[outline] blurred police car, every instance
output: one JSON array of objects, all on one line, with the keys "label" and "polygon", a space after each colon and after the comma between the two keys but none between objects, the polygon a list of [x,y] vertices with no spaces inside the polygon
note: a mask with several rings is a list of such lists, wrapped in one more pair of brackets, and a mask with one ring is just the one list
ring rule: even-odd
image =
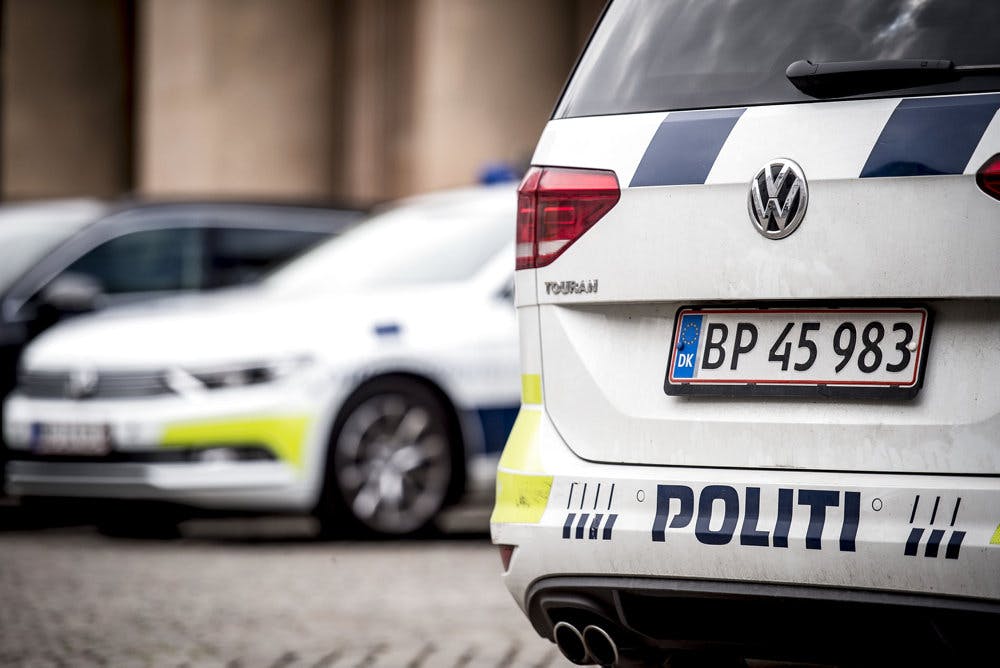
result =
[{"label": "blurred police car", "polygon": [[20,353],[29,340],[61,319],[109,306],[183,292],[200,291],[248,283],[261,277],[265,272],[337,232],[361,216],[359,211],[313,206],[243,202],[160,202],[109,204],[94,200],[55,200],[6,205],[0,208],[0,247],[5,255],[0,271],[0,398],[14,387]]},{"label": "blurred police car", "polygon": [[756,2],[749,0],[614,0],[606,11],[539,143],[519,196],[516,290],[521,336],[522,408],[500,463],[492,534],[505,560],[505,582],[537,630],[578,664],[675,658],[707,661],[743,657],[947,665],[991,648],[1000,615],[1000,276],[1000,4],[950,0]]},{"label": "blurred police car", "polygon": [[416,198],[377,216],[284,266],[257,287],[113,310],[54,328],[26,350],[18,389],[7,402],[4,428],[14,459],[8,468],[8,491],[18,495],[80,496],[170,500],[207,508],[315,511],[328,529],[360,528],[387,534],[404,534],[423,529],[445,505],[479,489],[491,490],[497,456],[516,414],[518,393],[516,321],[512,304],[510,229],[515,199],[512,188],[498,186]]}]

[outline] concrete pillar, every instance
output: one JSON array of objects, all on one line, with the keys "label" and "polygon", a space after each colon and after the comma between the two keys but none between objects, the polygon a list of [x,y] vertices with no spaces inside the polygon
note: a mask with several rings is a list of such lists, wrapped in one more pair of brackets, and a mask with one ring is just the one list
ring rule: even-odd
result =
[{"label": "concrete pillar", "polygon": [[480,168],[489,161],[504,161],[525,165],[550,114],[579,49],[577,6],[572,0],[540,2],[533,0],[505,0],[501,3],[487,0],[418,0],[412,133],[408,158],[412,168],[402,174],[397,190],[411,191],[473,183]]},{"label": "concrete pillar", "polygon": [[345,169],[340,173],[336,189],[337,194],[362,201],[375,201],[410,193],[407,175],[411,170],[420,168],[411,151],[414,90],[414,51],[417,34],[415,27],[415,0],[349,0],[342,5],[345,11],[339,24],[345,35],[346,48],[342,53],[347,69],[344,87],[341,130],[344,151],[341,156]]},{"label": "concrete pillar", "polygon": [[141,0],[138,20],[138,188],[144,195],[206,195],[270,197],[328,197],[334,187],[343,151],[335,111],[341,103],[342,82],[337,80],[335,15],[337,4],[321,0]]},{"label": "concrete pillar", "polygon": [[2,136],[0,140],[2,151],[2,198],[14,199],[91,195],[111,197],[129,189],[131,178],[131,20],[125,0],[7,0],[2,4],[3,58]]}]

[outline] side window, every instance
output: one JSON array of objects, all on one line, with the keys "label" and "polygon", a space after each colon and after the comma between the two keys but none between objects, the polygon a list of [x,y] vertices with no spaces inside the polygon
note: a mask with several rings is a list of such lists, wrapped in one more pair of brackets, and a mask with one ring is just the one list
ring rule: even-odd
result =
[{"label": "side window", "polygon": [[96,247],[70,265],[63,271],[87,275],[97,280],[105,294],[117,294],[198,289],[202,287],[203,261],[201,230],[193,228],[151,230],[129,233],[110,240]]},{"label": "side window", "polygon": [[327,234],[309,231],[218,227],[209,229],[208,282],[211,287],[225,287],[253,281],[259,278],[266,272],[326,238]]}]

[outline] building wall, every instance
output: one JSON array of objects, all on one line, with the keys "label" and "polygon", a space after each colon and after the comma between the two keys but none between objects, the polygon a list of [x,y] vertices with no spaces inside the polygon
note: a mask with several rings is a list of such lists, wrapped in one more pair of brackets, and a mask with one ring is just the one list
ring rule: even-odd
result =
[{"label": "building wall", "polygon": [[6,0],[0,8],[3,50],[2,65],[3,84],[0,180],[3,199],[88,195],[110,196],[129,190],[131,178],[130,28],[127,3],[117,0]]},{"label": "building wall", "polygon": [[338,193],[365,199],[381,199],[434,189],[473,183],[484,166],[502,162],[517,168],[525,166],[575,60],[606,0],[356,0],[348,4],[352,21],[348,71],[350,93],[346,99],[346,180],[338,185]]},{"label": "building wall", "polygon": [[2,193],[9,198],[82,194],[108,196],[133,190],[144,196],[202,196],[308,198],[374,201],[437,188],[472,183],[487,163],[525,165],[575,58],[604,0],[86,0],[0,0],[5,5]]},{"label": "building wall", "polygon": [[408,173],[417,167],[412,162],[413,120],[413,100],[418,83],[414,77],[414,54],[419,37],[416,28],[417,0],[346,0],[340,3],[341,12],[339,25],[344,29],[346,49],[342,51],[345,94],[342,103],[339,129],[343,139],[339,158],[344,166],[332,188],[337,197],[364,201],[375,201],[412,192],[405,187]]},{"label": "building wall", "polygon": [[570,2],[526,0],[507,0],[503,2],[455,2],[451,0],[420,0],[417,21],[416,77],[410,162],[411,168],[400,188],[410,192],[471,182],[487,161],[526,164],[576,55],[575,25],[569,19]]},{"label": "building wall", "polygon": [[336,135],[330,112],[338,106],[338,87],[334,72],[334,4],[321,0],[142,0],[138,10],[137,147],[137,187],[144,196],[189,195],[320,197],[329,194],[334,172]]}]

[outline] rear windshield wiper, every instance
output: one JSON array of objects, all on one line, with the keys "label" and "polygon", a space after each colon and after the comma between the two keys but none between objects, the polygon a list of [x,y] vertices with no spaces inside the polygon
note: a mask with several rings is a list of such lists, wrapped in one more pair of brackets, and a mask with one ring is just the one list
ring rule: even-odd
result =
[{"label": "rear windshield wiper", "polygon": [[949,60],[894,59],[880,60],[827,62],[795,61],[786,68],[786,76],[799,90],[813,97],[824,98],[840,97],[956,81],[967,76],[1000,75],[1000,65],[979,65],[957,66]]}]

